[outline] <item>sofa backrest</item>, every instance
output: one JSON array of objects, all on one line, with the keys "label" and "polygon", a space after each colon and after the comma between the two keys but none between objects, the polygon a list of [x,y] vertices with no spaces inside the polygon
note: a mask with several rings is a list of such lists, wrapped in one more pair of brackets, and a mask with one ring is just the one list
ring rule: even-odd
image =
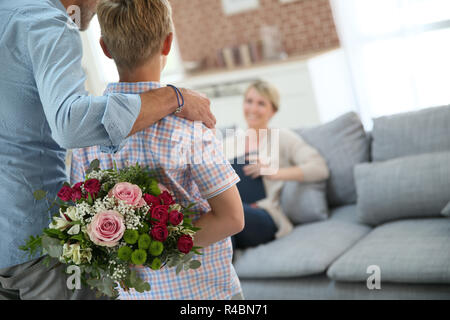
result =
[{"label": "sofa backrest", "polygon": [[353,172],[355,165],[370,161],[370,141],[365,131],[359,116],[354,112],[349,112],[330,122],[311,128],[294,130],[308,143],[319,151],[325,159],[328,165],[330,172],[330,177],[327,183],[327,199],[330,207],[334,207],[342,205],[352,204],[356,202],[356,193]]}]

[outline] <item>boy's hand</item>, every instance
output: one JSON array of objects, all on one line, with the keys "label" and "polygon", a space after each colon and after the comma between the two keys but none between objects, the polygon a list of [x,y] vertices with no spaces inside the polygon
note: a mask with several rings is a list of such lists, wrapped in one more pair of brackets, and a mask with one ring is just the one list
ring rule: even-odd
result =
[{"label": "boy's hand", "polygon": [[188,89],[181,88],[180,90],[184,98],[185,104],[180,113],[176,114],[178,116],[189,120],[196,121],[202,121],[208,128],[213,129],[216,123],[216,118],[212,113],[210,109],[210,100],[204,95]]}]

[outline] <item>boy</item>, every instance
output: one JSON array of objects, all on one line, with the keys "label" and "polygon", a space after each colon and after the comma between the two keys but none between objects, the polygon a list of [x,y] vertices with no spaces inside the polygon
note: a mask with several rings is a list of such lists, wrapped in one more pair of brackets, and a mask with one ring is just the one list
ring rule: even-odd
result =
[{"label": "boy", "polygon": [[[120,299],[229,299],[240,297],[241,290],[239,281],[232,265],[232,249],[230,237],[243,229],[244,223],[241,199],[235,185],[239,179],[228,162],[224,159],[219,142],[211,131],[201,124],[170,115],[148,128],[130,137],[121,151],[114,155],[101,153],[98,147],[94,147],[74,150],[72,159],[71,182],[78,182],[84,179],[83,173],[91,161],[98,158],[102,168],[112,168],[114,160],[119,168],[131,164],[147,165],[154,170],[159,181],[174,193],[177,202],[186,205],[191,202],[197,202],[195,210],[202,214],[194,224],[202,229],[194,236],[194,245],[203,247],[202,255],[197,258],[203,263],[200,269],[184,271],[177,276],[173,268],[164,268],[158,271],[154,271],[148,268],[136,268],[140,276],[151,284],[152,291],[140,294],[133,290],[129,292],[121,292]],[[100,43],[105,55],[115,60],[121,82],[109,84],[105,92],[136,93],[159,87],[160,75],[170,51],[173,37],[173,26],[170,3],[166,0],[102,0],[99,4],[97,13],[102,32]]]}]

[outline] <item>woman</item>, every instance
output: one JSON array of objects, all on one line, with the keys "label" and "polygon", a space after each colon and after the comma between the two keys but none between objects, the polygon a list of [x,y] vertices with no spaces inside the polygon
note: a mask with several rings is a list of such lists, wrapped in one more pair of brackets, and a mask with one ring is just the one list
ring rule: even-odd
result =
[{"label": "woman", "polygon": [[[253,178],[261,176],[266,194],[265,198],[254,203],[243,203],[245,219],[245,228],[233,237],[233,244],[235,248],[240,249],[256,246],[286,235],[292,231],[293,225],[280,208],[280,195],[285,181],[314,182],[325,180],[329,177],[329,171],[325,161],[318,151],[309,145],[297,134],[287,129],[276,130],[269,128],[269,122],[279,109],[279,94],[276,88],[267,82],[259,81],[250,85],[246,91],[243,108],[245,119],[252,134],[247,134],[245,149],[245,155],[251,154],[266,155],[269,149],[279,154],[271,154],[271,158],[267,161],[262,161],[261,157],[256,161],[252,161],[247,165],[243,167],[244,174]],[[276,173],[270,172],[269,167],[280,167]],[[274,135],[279,134],[279,139],[273,139]],[[279,148],[272,144],[279,143]],[[271,163],[277,159],[277,164]]]}]

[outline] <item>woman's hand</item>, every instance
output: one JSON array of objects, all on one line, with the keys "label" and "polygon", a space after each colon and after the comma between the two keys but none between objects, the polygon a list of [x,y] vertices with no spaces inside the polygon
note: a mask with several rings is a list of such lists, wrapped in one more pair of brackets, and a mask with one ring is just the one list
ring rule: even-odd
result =
[{"label": "woman's hand", "polygon": [[264,175],[267,178],[276,180],[276,174],[272,174],[270,175],[266,173],[271,171],[269,165],[262,164],[260,160],[257,160],[256,163],[247,165],[243,167],[244,174],[247,176],[251,176],[254,179]]},{"label": "woman's hand", "polygon": [[272,174],[263,174],[272,171],[267,170],[271,166],[261,164],[258,160],[257,163],[248,165],[243,167],[244,174],[247,176],[251,176],[254,179],[263,175],[266,179],[271,180],[294,181],[303,182],[303,171],[298,167],[294,167],[282,168],[278,169],[276,173]]}]

